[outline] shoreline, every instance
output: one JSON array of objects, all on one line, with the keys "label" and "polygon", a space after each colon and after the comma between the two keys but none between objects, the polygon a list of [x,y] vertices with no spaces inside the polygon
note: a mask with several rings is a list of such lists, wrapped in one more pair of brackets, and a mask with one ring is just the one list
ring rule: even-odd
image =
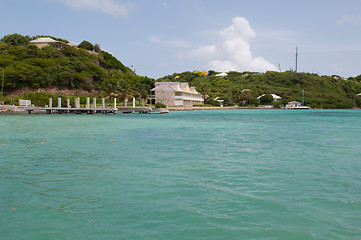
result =
[{"label": "shoreline", "polygon": [[238,109],[238,106],[234,106],[232,107],[187,107],[189,108],[185,107],[169,107],[167,108],[171,111],[189,111],[206,110],[220,110],[225,109],[223,110],[230,109]]},{"label": "shoreline", "polygon": [[251,107],[244,107],[234,106],[230,106],[228,107],[194,107],[190,108],[182,107],[169,107],[167,108],[171,111],[193,111],[210,110],[221,110],[238,109],[277,109],[269,106]]},{"label": "shoreline", "polygon": [[[273,108],[268,106],[254,107],[247,107],[231,106],[229,107],[169,107],[168,110],[171,111],[200,111],[221,110],[226,110],[247,109],[254,109],[265,110],[270,109],[277,110],[277,108]],[[0,105],[0,114],[26,114],[29,113],[23,109],[27,107],[8,105]],[[40,111],[33,111],[33,114],[44,114],[44,112]],[[356,110],[354,109],[360,110],[360,108],[352,108],[352,110]]]}]

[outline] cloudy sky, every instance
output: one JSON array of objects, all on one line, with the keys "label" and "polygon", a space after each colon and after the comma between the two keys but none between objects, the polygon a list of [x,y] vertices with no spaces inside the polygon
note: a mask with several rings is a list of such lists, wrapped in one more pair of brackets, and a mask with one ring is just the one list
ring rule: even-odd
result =
[{"label": "cloudy sky", "polygon": [[277,0],[150,0],[0,0],[0,36],[15,33],[25,35],[49,35],[62,38],[79,43],[84,40],[100,44],[101,48],[111,53],[129,67],[133,66],[137,74],[150,77],[157,78],[177,72],[198,70],[235,71],[254,71],[263,72],[269,70],[285,71],[295,68],[295,48],[299,48],[299,71],[330,75],[336,74],[345,77],[361,75],[361,0],[305,0],[301,1]]}]

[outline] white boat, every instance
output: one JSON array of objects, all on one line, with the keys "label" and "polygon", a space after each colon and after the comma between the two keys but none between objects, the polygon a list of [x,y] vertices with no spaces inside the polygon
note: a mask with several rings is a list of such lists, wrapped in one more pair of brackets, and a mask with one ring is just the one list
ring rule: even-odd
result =
[{"label": "white boat", "polygon": [[[309,109],[311,108],[307,105],[306,106],[301,103],[296,101],[291,101],[293,102],[289,102],[285,107],[285,109],[293,109],[304,110]],[[304,93],[304,89],[303,91],[303,103],[304,101],[305,95]],[[307,103],[307,101],[305,102]]]},{"label": "white boat", "polygon": [[297,109],[302,110],[309,109],[309,107],[307,106],[300,105],[293,107],[289,107],[289,109]]}]

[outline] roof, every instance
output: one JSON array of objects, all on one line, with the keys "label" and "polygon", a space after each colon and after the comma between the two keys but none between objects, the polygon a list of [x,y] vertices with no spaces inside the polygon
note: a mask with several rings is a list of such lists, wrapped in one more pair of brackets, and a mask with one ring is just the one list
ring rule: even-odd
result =
[{"label": "roof", "polygon": [[55,43],[60,41],[57,41],[49,37],[40,37],[42,38],[38,38],[34,40],[30,41],[30,43]]},{"label": "roof", "polygon": [[[280,99],[283,98],[275,94],[270,94],[273,98],[274,99]],[[261,95],[257,97],[259,99],[264,96],[266,95],[264,94]]]},{"label": "roof", "polygon": [[214,76],[219,77],[224,77],[228,75],[227,73],[223,72]]},{"label": "roof", "polygon": [[275,99],[280,99],[283,98],[275,94],[271,94],[274,100]]},{"label": "roof", "polygon": [[300,102],[296,101],[290,101],[292,102],[288,102],[288,104],[292,104],[293,103],[298,104],[302,104]]},{"label": "roof", "polygon": [[195,87],[189,87],[189,84],[186,82],[157,82],[156,81],[155,86],[151,91],[166,91],[183,92],[187,92],[196,94],[200,94],[196,91]]},{"label": "roof", "polygon": [[151,88],[151,91],[175,91],[174,87],[172,87],[172,85],[168,82],[157,82],[156,81],[155,86],[152,90]]},{"label": "roof", "polygon": [[79,46],[78,45],[78,44],[74,42],[71,42],[67,44],[70,46],[75,47]]}]

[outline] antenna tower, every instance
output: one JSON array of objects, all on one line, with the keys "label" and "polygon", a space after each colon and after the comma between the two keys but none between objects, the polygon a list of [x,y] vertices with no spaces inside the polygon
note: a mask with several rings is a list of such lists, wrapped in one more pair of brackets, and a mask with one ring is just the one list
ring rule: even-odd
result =
[{"label": "antenna tower", "polygon": [[298,70],[298,47],[296,47],[296,52],[295,65],[295,72],[299,71]]}]

